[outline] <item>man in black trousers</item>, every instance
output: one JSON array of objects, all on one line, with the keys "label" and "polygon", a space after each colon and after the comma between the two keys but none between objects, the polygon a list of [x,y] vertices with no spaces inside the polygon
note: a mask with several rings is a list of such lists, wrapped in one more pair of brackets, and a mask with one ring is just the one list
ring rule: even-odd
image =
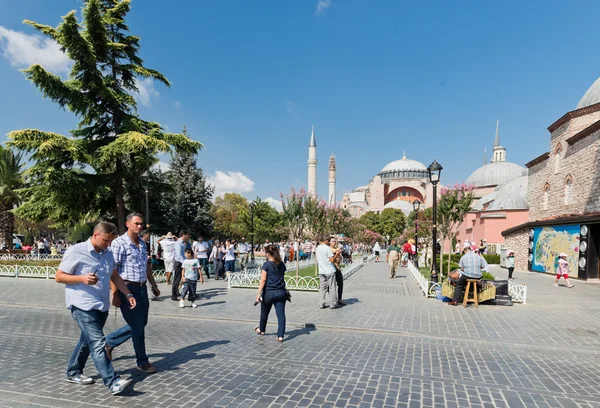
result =
[{"label": "man in black trousers", "polygon": [[180,299],[178,299],[179,293],[179,287],[182,276],[182,264],[185,259],[184,252],[187,246],[190,236],[188,232],[184,230],[179,232],[179,238],[176,242],[174,246],[174,276],[172,284],[172,293],[171,300],[176,301]]}]

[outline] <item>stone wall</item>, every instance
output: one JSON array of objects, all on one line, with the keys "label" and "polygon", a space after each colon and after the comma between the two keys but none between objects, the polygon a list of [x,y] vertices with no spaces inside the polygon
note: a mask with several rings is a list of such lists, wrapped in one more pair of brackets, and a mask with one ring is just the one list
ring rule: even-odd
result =
[{"label": "stone wall", "polygon": [[526,271],[528,270],[528,256],[529,252],[528,248],[529,244],[528,228],[524,228],[520,230],[504,236],[504,247],[509,251],[515,252],[515,269]]},{"label": "stone wall", "polygon": [[[600,143],[600,130],[571,145],[567,144],[563,135],[553,138],[552,143],[553,148],[548,159],[530,168],[529,173],[528,185],[529,219],[533,221],[572,214],[590,213],[600,211],[600,185],[599,181],[600,163],[599,149]],[[571,198],[569,203],[565,202],[566,188],[566,180],[572,177]],[[548,185],[548,207],[544,209],[544,189]],[[557,132],[567,125],[563,125]],[[567,132],[571,136],[571,132]]]}]

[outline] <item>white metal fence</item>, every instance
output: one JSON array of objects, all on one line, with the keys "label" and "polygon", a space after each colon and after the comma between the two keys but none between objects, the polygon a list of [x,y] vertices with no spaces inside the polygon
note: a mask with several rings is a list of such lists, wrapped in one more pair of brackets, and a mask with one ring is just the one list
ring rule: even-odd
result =
[{"label": "white metal fence", "polygon": [[37,254],[31,255],[33,254],[20,254],[2,253],[0,256],[0,260],[24,260],[29,261],[52,260],[62,260],[62,255],[47,255],[43,254],[41,255]]},{"label": "white metal fence", "polygon": [[[230,274],[228,284],[230,288],[258,288],[260,281],[261,271],[260,267],[256,268],[248,269],[234,274]],[[319,276],[302,276],[296,277],[293,273],[295,270],[295,263],[294,268],[289,275],[285,276],[287,290],[309,291],[319,291],[320,281]],[[342,269],[342,276],[346,279],[364,266],[364,264],[373,260],[375,256],[371,255],[362,260],[357,260]],[[314,261],[312,261],[305,266],[314,265]]]}]

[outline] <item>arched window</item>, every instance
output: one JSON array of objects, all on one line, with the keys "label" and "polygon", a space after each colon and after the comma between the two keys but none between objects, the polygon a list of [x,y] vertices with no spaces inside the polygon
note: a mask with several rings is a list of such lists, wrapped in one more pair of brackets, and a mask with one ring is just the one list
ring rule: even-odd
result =
[{"label": "arched window", "polygon": [[549,194],[550,187],[548,183],[545,184],[543,191],[543,199],[542,206],[544,210],[548,210]]},{"label": "arched window", "polygon": [[556,175],[559,171],[560,171],[563,153],[563,150],[561,144],[559,143],[556,148],[555,151],[555,158],[554,162],[555,168],[554,170]]},{"label": "arched window", "polygon": [[567,205],[571,203],[572,199],[572,192],[573,180],[571,176],[570,175],[565,179],[564,194],[564,204]]}]

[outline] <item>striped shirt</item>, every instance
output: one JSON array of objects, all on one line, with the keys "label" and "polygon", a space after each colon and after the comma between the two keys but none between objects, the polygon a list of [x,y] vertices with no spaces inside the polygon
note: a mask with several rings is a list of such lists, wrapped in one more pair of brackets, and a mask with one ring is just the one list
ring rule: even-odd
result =
[{"label": "striped shirt", "polygon": [[66,284],[65,289],[66,305],[69,310],[74,306],[85,311],[95,310],[108,311],[110,307],[110,280],[114,267],[114,263],[113,254],[108,250],[97,252],[94,248],[89,238],[86,242],[81,243],[71,246],[65,253],[58,269],[70,275],[81,275],[97,273],[98,281],[95,285],[87,285],[82,283],[74,284]]},{"label": "striped shirt", "polygon": [[116,263],[119,274],[123,280],[142,283],[146,282],[147,276],[147,251],[145,243],[140,238],[139,245],[134,244],[127,232],[120,236],[112,242],[111,249],[114,256],[114,262]]},{"label": "striped shirt", "polygon": [[482,270],[487,264],[485,260],[477,254],[473,252],[469,252],[461,257],[459,264],[460,267],[463,272],[462,274],[468,277],[473,278],[482,278]]}]

